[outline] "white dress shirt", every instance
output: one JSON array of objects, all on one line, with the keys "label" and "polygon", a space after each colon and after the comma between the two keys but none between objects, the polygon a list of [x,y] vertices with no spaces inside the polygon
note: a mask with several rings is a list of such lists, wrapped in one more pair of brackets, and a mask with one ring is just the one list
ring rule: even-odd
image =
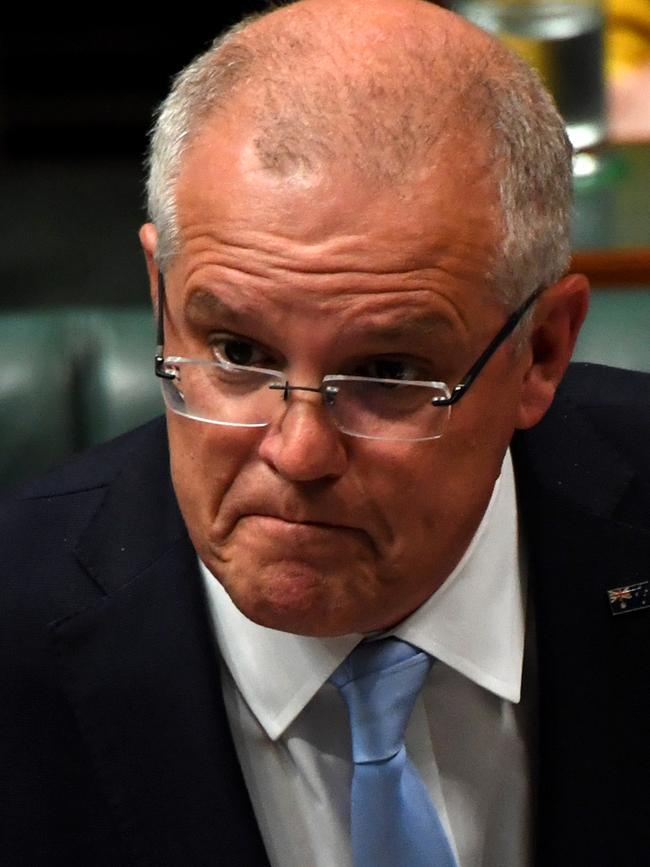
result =
[{"label": "white dress shirt", "polygon": [[[461,867],[523,867],[531,862],[531,826],[530,709],[520,703],[525,626],[525,590],[512,463],[508,452],[485,515],[461,561],[440,588],[421,607],[389,633],[411,642],[436,658],[410,720],[405,737],[406,749],[421,775],[438,810]],[[351,867],[349,824],[351,765],[349,725],[345,704],[328,678],[363,636],[353,635],[325,639],[294,635],[259,626],[240,613],[218,582],[201,563],[217,642],[221,653],[224,697],[235,746],[272,867]]]}]

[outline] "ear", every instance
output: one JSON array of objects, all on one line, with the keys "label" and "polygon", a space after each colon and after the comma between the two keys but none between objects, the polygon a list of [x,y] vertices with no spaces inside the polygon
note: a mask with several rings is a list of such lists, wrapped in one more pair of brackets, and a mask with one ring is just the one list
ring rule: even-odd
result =
[{"label": "ear", "polygon": [[525,355],[527,359],[517,415],[516,427],[524,429],[531,427],[541,420],[551,404],[560,381],[569,363],[581,325],[587,313],[589,298],[589,284],[587,278],[580,274],[570,274],[543,292],[537,304],[528,349]]},{"label": "ear", "polygon": [[145,223],[141,228],[139,232],[139,237],[141,245],[143,249],[149,280],[150,294],[154,311],[157,310],[158,292],[158,269],[155,263],[154,257],[157,245],[157,231],[155,225],[151,223]]}]

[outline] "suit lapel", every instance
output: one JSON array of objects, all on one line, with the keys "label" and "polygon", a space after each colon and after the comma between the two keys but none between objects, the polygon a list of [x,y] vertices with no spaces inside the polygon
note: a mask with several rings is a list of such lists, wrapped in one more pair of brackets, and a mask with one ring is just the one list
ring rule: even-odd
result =
[{"label": "suit lapel", "polygon": [[165,447],[158,441],[155,447],[137,454],[108,488],[103,503],[77,545],[78,558],[105,592],[92,607],[77,612],[52,626],[65,688],[118,826],[138,865],[263,865],[267,862],[232,743],[219,684],[217,653],[209,627],[195,555],[184,528],[171,490]]},{"label": "suit lapel", "polygon": [[579,864],[604,865],[626,862],[626,834],[620,830],[633,824],[641,802],[631,803],[628,793],[646,776],[650,759],[644,725],[634,727],[634,704],[648,716],[647,687],[635,663],[646,644],[650,617],[647,612],[612,617],[606,590],[649,578],[650,535],[641,528],[618,522],[614,517],[628,493],[634,476],[617,453],[599,438],[575,408],[565,413],[561,404],[533,431],[516,439],[514,449],[520,505],[529,554],[537,638],[539,719],[538,814],[538,864],[558,866]]}]

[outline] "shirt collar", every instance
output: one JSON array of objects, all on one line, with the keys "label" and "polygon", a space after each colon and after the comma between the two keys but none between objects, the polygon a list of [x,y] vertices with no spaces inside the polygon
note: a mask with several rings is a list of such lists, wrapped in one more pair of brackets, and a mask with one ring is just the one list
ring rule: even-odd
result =
[{"label": "shirt collar", "polygon": [[220,583],[199,560],[207,594],[208,604],[220,652],[242,696],[270,738],[277,739],[309,702],[334,671],[363,637],[359,634],[326,638],[297,635],[276,630],[257,624],[245,617],[234,604]]},{"label": "shirt collar", "polygon": [[[512,702],[519,702],[525,631],[525,605],[524,574],[518,537],[516,499],[512,461],[508,451],[484,516],[464,555],[441,587],[416,611],[389,633],[417,646],[493,693]],[[354,634],[330,638],[303,636],[278,631],[252,622],[237,609],[221,585],[201,562],[200,569],[206,588],[209,608],[221,654],[242,696],[270,738],[277,739],[298,715],[363,636]]]},{"label": "shirt collar", "polygon": [[483,687],[503,698],[515,703],[520,701],[525,631],[525,570],[518,529],[515,483],[511,456],[508,450],[484,516],[461,560],[440,588],[417,610],[393,630],[393,634],[419,647]]}]

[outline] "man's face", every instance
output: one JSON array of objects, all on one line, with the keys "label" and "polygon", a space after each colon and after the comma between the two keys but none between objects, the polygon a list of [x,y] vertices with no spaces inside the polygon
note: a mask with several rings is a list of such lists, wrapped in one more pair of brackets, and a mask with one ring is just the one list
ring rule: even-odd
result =
[{"label": "man's face", "polygon": [[[486,167],[467,161],[458,172],[444,159],[416,185],[372,190],[353,174],[338,170],[287,179],[277,179],[259,166],[244,132],[222,126],[204,131],[186,158],[176,192],[182,247],[166,272],[167,308],[165,353],[205,358],[210,349],[222,357],[226,340],[243,341],[251,363],[279,370],[292,385],[319,386],[323,375],[373,369],[387,358],[454,385],[505,321],[506,314],[486,287],[486,274],[499,233],[494,181]],[[442,439],[405,443],[355,438],[337,431],[319,394],[297,391],[285,403],[278,392],[277,415],[264,429],[229,428],[168,414],[173,483],[195,549],[244,614],[255,621],[280,630],[317,635],[366,632],[394,625],[419,606],[442,582],[460,558],[482,516],[515,425],[525,363],[508,342],[493,357],[465,398],[454,408]]]}]

